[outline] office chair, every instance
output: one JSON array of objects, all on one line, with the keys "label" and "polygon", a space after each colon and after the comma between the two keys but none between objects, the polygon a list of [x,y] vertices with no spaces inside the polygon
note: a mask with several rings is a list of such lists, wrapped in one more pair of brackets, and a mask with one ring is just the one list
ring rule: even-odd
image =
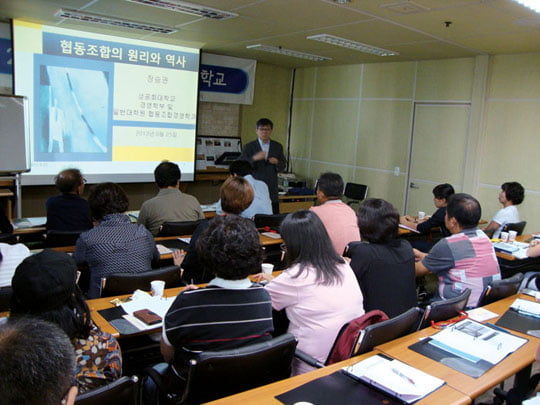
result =
[{"label": "office chair", "polygon": [[45,235],[45,246],[51,248],[56,247],[71,246],[75,246],[76,242],[82,231],[62,231],[48,230]]},{"label": "office chair", "polygon": [[111,275],[101,279],[101,297],[105,297],[131,293],[137,289],[149,291],[151,281],[158,280],[165,281],[165,288],[177,287],[183,285],[181,278],[180,266],[168,266],[162,268],[148,271],[141,273],[123,273]]},{"label": "office chair", "polygon": [[202,222],[206,220],[204,219],[194,221],[175,221],[177,222],[170,221],[164,222],[161,226],[159,232],[156,236],[173,236],[192,235],[197,227]]},{"label": "office chair", "polygon": [[297,342],[294,336],[290,334],[285,334],[268,341],[249,345],[235,349],[219,351],[208,351],[195,354],[189,365],[185,387],[181,392],[168,392],[166,380],[154,369],[147,370],[150,376],[170,403],[185,404],[198,404],[203,403],[234,394],[290,377],[292,360]]},{"label": "office chair", "polygon": [[352,320],[343,325],[338,334],[324,364],[319,361],[312,356],[298,349],[294,352],[296,357],[309,365],[316,368],[321,368],[334,363],[350,358],[354,355],[354,351],[362,332],[366,327],[389,319],[387,315],[382,311],[378,310],[372,310],[359,317]]},{"label": "office chair", "polygon": [[502,229],[502,231],[507,232],[512,231],[516,231],[518,236],[522,234],[527,223],[526,221],[521,221],[521,222],[505,224]]},{"label": "office chair", "polygon": [[540,286],[540,281],[539,274],[540,276],[540,271],[530,271],[525,273],[520,285],[518,291],[520,291],[526,288],[527,288],[538,291]]},{"label": "office chair", "polygon": [[256,228],[262,228],[267,226],[273,228],[279,228],[283,220],[287,214],[273,214],[269,215],[265,214],[256,214],[253,219],[255,224]]},{"label": "office chair", "polygon": [[522,273],[518,273],[513,276],[509,278],[500,280],[495,280],[486,286],[483,291],[479,298],[477,305],[479,307],[484,306],[517,293],[520,285],[523,278],[524,277]]},{"label": "office chair", "polygon": [[456,316],[465,309],[468,300],[471,293],[471,290],[467,288],[459,296],[450,299],[433,302],[426,307],[423,315],[418,326],[418,330],[428,327],[431,323],[431,321],[435,322],[447,320]]},{"label": "office chair", "polygon": [[5,287],[0,287],[0,312],[9,311],[10,309],[10,303],[12,294],[12,290],[11,286],[3,286]]},{"label": "office chair", "polygon": [[354,203],[358,203],[363,200],[367,197],[368,189],[367,185],[352,183],[346,183],[344,192],[344,196],[348,199],[347,204],[351,205]]},{"label": "office chair", "polygon": [[406,335],[414,331],[418,324],[421,313],[421,309],[417,307],[414,307],[400,315],[391,319],[374,324],[367,327],[362,331],[355,349],[353,355],[359,355],[371,351],[376,346]]},{"label": "office chair", "polygon": [[0,233],[0,243],[12,244],[16,244],[18,241],[19,240],[18,236],[11,233]]},{"label": "office chair", "polygon": [[97,404],[102,405],[138,405],[140,401],[140,388],[138,376],[132,376],[130,377],[124,376],[113,382],[104,386],[86,392],[77,396],[75,401],[75,405],[93,405]]}]

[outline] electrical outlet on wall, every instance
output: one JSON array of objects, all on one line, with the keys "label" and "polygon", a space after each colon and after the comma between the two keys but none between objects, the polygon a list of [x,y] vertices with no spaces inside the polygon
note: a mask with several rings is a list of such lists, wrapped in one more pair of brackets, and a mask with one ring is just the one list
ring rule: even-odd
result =
[{"label": "electrical outlet on wall", "polygon": [[400,174],[400,168],[399,166],[395,166],[394,169],[394,173],[393,171],[394,176],[399,176]]}]

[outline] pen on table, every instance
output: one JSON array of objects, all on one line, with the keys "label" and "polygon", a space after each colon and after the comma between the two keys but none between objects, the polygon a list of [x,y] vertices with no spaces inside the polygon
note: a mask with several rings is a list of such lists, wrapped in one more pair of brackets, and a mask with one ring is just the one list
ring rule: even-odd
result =
[{"label": "pen on table", "polygon": [[496,330],[507,333],[509,332],[503,328],[500,327],[492,323],[488,322],[486,324],[490,327]]},{"label": "pen on table", "polygon": [[407,376],[395,368],[391,368],[391,371],[398,376],[403,379],[407,380],[410,384],[415,385],[417,385],[416,384],[413,379]]},{"label": "pen on table", "polygon": [[191,283],[193,286],[194,282],[194,280],[192,277],[191,279]]}]

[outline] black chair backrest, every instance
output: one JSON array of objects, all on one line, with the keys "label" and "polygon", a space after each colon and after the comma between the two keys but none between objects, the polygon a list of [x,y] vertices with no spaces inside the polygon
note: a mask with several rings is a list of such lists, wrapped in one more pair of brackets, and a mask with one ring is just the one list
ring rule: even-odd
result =
[{"label": "black chair backrest", "polygon": [[523,273],[518,273],[511,277],[500,280],[495,280],[485,287],[478,301],[477,307],[483,306],[515,294],[518,292],[523,277]]},{"label": "black chair backrest", "polygon": [[526,221],[520,221],[522,222],[513,223],[509,223],[504,225],[502,231],[508,232],[509,231],[516,231],[518,236],[522,234],[527,223]]},{"label": "black chair backrest", "polygon": [[348,199],[357,201],[361,201],[365,199],[367,197],[368,187],[367,185],[352,183],[346,183],[344,194]]},{"label": "black chair backrest", "polygon": [[75,405],[93,405],[97,404],[102,405],[139,405],[139,395],[140,391],[139,380],[137,376],[133,376],[129,377],[125,376],[113,382],[102,387],[97,388],[76,396]]},{"label": "black chair backrest", "polygon": [[431,324],[431,321],[437,322],[447,320],[456,316],[465,309],[468,300],[471,293],[471,289],[465,289],[464,292],[457,297],[445,300],[437,301],[429,305],[425,309],[424,314],[418,328],[419,329],[427,327]]},{"label": "black chair backrest", "polygon": [[16,244],[18,241],[18,236],[11,233],[0,233],[0,243],[12,244]]},{"label": "black chair backrest", "polygon": [[45,239],[45,247],[54,247],[71,246],[75,245],[78,238],[83,231],[57,231],[51,230],[46,232]]},{"label": "black chair backrest", "polygon": [[165,288],[170,288],[183,285],[182,283],[179,266],[169,266],[166,267],[141,273],[124,273],[112,275],[106,278],[102,279],[102,285],[101,296],[104,297],[131,293],[137,289],[149,291],[151,281],[158,280],[165,281]]},{"label": "black chair backrest", "polygon": [[391,319],[368,326],[362,332],[356,349],[354,355],[362,354],[371,351],[376,346],[406,335],[414,331],[418,324],[421,313],[420,308],[414,307],[400,315]]},{"label": "black chair backrest", "polygon": [[3,286],[5,287],[0,287],[0,312],[9,311],[10,309],[10,303],[12,294],[12,290],[11,286]]},{"label": "black chair backrest", "polygon": [[256,228],[262,228],[266,226],[274,228],[279,228],[283,220],[287,214],[275,214],[271,215],[261,214],[257,214],[253,217]]},{"label": "black chair backrest", "polygon": [[297,343],[295,337],[290,334],[284,334],[269,341],[250,345],[232,350],[212,352],[202,352],[196,360],[192,360],[189,368],[186,386],[180,403],[196,404],[203,403],[277,381],[289,377],[291,372],[291,364]]},{"label": "black chair backrest", "polygon": [[195,221],[191,221],[165,222],[161,225],[160,230],[157,236],[173,236],[192,235],[200,223],[206,220],[203,219]]}]

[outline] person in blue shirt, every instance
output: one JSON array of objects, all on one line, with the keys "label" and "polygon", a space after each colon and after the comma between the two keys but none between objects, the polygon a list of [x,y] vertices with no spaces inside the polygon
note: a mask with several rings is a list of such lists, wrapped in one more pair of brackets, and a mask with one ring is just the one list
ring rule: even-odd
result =
[{"label": "person in blue shirt", "polygon": [[[245,218],[252,219],[257,214],[265,214],[269,215],[272,214],[272,204],[267,185],[263,181],[257,180],[252,176],[253,169],[250,163],[244,160],[236,160],[229,165],[229,169],[231,176],[241,176],[245,178],[252,187],[254,191],[254,199],[247,209],[240,213],[240,216]],[[219,200],[216,207],[216,211],[218,215],[222,214],[221,200]]]}]

